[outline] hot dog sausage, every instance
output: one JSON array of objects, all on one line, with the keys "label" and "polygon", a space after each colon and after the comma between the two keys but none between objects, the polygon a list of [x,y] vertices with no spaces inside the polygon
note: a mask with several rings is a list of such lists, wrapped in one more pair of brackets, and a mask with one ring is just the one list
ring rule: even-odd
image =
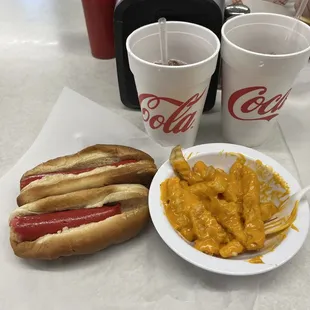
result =
[{"label": "hot dog sausage", "polygon": [[117,204],[113,206],[105,206],[97,208],[87,208],[43,214],[18,217],[13,218],[10,225],[18,236],[21,242],[26,241],[32,241],[48,234],[53,234],[63,230],[65,227],[70,228],[78,227],[85,224],[99,222],[121,213],[121,204]]}]

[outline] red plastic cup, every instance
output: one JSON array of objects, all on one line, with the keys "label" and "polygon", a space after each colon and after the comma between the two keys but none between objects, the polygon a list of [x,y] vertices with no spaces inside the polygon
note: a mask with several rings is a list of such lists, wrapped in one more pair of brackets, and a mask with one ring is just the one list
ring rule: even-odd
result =
[{"label": "red plastic cup", "polygon": [[113,22],[114,11],[116,0],[82,0],[82,2],[88,33],[91,50],[92,54],[95,58],[104,59],[110,59],[115,57],[114,39]]}]

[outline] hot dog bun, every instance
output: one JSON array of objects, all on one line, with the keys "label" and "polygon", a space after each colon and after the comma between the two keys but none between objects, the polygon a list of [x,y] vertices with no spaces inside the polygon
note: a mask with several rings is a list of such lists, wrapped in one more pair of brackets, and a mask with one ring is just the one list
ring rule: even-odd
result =
[{"label": "hot dog bun", "polygon": [[[41,178],[32,182],[24,187],[17,198],[17,202],[19,206],[36,201],[43,198],[88,189],[96,188],[112,184],[133,183],[149,186],[157,170],[153,159],[147,154],[143,152],[129,147],[112,145],[96,145],[85,149],[75,154],[54,159],[42,164],[27,172],[22,176],[21,183],[31,176],[41,175]],[[88,169],[90,168],[94,170],[79,173],[78,174],[70,173],[70,170],[73,171],[77,169]],[[130,162],[117,166],[112,166],[120,162],[132,160],[137,162]]]},{"label": "hot dog bun", "polygon": [[[19,257],[50,260],[65,256],[88,254],[99,251],[111,245],[120,243],[132,238],[137,235],[147,222],[149,217],[148,206],[148,189],[141,185],[129,184],[121,185],[112,185],[100,188],[90,189],[45,198],[18,208],[11,214],[10,221],[10,242],[15,254]],[[117,202],[121,204],[122,213],[99,222],[82,225],[74,228],[64,229],[60,232],[53,234],[49,234],[32,241],[27,241],[21,242],[19,238],[11,224],[12,220],[16,217],[21,217],[25,216],[85,208],[93,208]]]},{"label": "hot dog bun", "polygon": [[28,171],[22,176],[22,179],[29,176],[60,171],[68,171],[71,169],[80,169],[92,167],[108,166],[124,160],[129,160],[133,159],[139,161],[148,161],[154,163],[153,158],[149,155],[139,150],[130,147],[117,145],[106,145],[98,144],[86,148],[77,153],[71,155],[55,158],[43,163]]}]

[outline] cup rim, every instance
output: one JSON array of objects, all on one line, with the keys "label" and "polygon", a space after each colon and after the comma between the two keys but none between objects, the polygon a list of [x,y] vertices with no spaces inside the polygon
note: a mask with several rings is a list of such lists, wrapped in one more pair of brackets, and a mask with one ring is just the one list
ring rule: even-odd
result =
[{"label": "cup rim", "polygon": [[214,38],[216,42],[216,46],[215,50],[211,56],[201,61],[193,63],[194,64],[188,64],[180,66],[171,66],[161,65],[149,62],[142,59],[135,55],[132,51],[130,47],[129,43],[135,33],[142,28],[148,28],[157,25],[157,23],[152,23],[141,27],[133,31],[128,37],[126,41],[126,47],[128,54],[129,54],[137,61],[149,66],[160,69],[178,70],[182,70],[190,68],[194,68],[200,66],[205,63],[210,61],[215,58],[219,54],[220,48],[221,46],[220,41],[216,35],[209,29],[205,27],[201,26],[197,24],[187,22],[175,21],[167,21],[167,24],[177,24],[190,25],[204,30],[210,34]]},{"label": "cup rim", "polygon": [[222,27],[221,33],[222,35],[222,39],[236,49],[249,55],[258,56],[267,58],[272,59],[279,59],[295,57],[310,51],[310,42],[308,41],[309,45],[308,47],[302,50],[297,52],[278,55],[267,54],[255,52],[243,48],[232,42],[228,39],[226,34],[225,31],[229,24],[237,19],[241,19],[247,17],[248,15],[265,16],[271,16],[278,17],[289,20],[296,20],[296,22],[302,25],[302,27],[308,28],[309,26],[303,23],[303,22],[292,17],[274,13],[251,13],[249,14],[245,14],[234,17],[230,19],[226,22],[224,24]]}]

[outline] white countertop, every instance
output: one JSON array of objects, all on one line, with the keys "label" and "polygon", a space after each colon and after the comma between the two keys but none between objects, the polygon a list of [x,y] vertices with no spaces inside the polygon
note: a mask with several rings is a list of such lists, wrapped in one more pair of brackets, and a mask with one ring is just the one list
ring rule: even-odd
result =
[{"label": "white countertop", "polygon": [[[95,59],[91,56],[81,3],[79,0],[11,0],[0,2],[0,177],[10,169],[32,144],[40,131],[64,86],[68,87],[121,115],[143,130],[143,125],[139,112],[128,110],[120,101],[118,90],[115,64],[114,60],[107,61]],[[309,279],[300,278],[303,273],[307,274],[307,270],[300,270],[300,265],[305,263],[309,247],[301,253],[294,260],[278,271],[265,278],[268,289],[258,297],[259,288],[243,279],[227,282],[224,276],[210,275],[210,282],[215,281],[216,285],[206,282],[205,287],[213,297],[224,298],[226,288],[232,292],[223,309],[241,309],[235,298],[246,298],[252,286],[256,293],[250,293],[252,300],[247,302],[243,309],[248,310],[278,309],[280,305],[285,309],[310,309],[310,297],[303,288]],[[294,176],[298,176],[293,157],[278,126],[274,136],[266,143],[257,149],[273,157],[286,167]],[[204,116],[198,140],[199,143],[217,142],[221,139],[219,135],[219,103],[212,112]],[[285,109],[287,115],[293,115],[297,110],[289,101]],[[298,98],[300,88],[296,87],[291,96]],[[295,84],[302,85],[304,80],[302,73]],[[299,169],[308,166],[308,162],[298,163]],[[288,275],[281,278],[281,284],[276,280],[283,272]],[[218,279],[222,279],[223,283],[220,287]],[[287,281],[288,287],[284,286],[283,282]],[[237,294],[238,289],[244,293]],[[196,269],[191,276],[195,277]],[[270,308],[265,307],[269,302]],[[293,296],[297,298],[293,303]]]}]

